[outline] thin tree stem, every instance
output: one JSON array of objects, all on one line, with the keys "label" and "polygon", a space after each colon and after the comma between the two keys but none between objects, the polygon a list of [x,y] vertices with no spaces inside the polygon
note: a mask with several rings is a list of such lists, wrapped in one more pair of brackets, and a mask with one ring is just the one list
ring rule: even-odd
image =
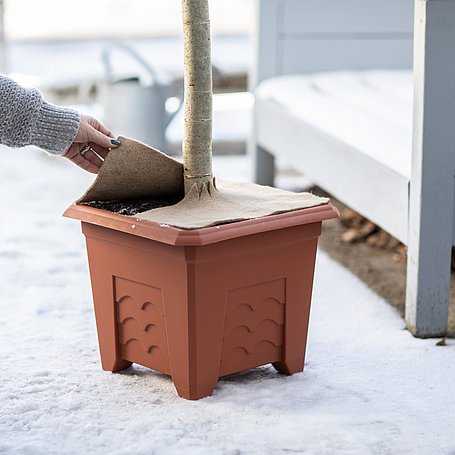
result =
[{"label": "thin tree stem", "polygon": [[200,188],[212,180],[212,78],[210,25],[208,0],[182,0],[184,31],[185,88],[185,119],[183,145],[183,153],[185,190],[186,194],[195,183]]}]

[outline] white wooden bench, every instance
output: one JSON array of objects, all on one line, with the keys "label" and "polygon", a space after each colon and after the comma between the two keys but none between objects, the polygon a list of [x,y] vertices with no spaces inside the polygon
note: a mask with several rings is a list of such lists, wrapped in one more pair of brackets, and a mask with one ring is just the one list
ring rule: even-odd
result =
[{"label": "white wooden bench", "polygon": [[418,337],[441,336],[446,332],[449,299],[451,247],[454,237],[455,110],[455,0],[310,0],[258,0],[256,56],[252,83],[256,96],[253,138],[256,182],[273,185],[275,158],[284,159],[309,176],[313,181],[408,245],[406,316],[408,328]]}]

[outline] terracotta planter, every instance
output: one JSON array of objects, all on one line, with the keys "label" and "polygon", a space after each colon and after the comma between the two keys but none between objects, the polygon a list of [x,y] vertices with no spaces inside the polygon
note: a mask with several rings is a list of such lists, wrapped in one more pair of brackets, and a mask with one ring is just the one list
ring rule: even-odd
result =
[{"label": "terracotta planter", "polygon": [[196,230],[185,230],[140,220],[81,205],[72,205],[64,215],[82,221],[82,230],[86,238],[102,366],[106,370],[116,372],[137,363],[170,375],[180,397],[196,399],[211,395],[220,377],[271,362],[280,373],[291,374],[303,371],[317,242],[323,220],[337,217],[337,211],[330,204],[257,219]]}]

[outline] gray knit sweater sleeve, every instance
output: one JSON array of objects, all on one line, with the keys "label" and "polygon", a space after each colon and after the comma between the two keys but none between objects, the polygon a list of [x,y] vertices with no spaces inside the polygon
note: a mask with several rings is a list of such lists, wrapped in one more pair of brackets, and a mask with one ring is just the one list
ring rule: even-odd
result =
[{"label": "gray knit sweater sleeve", "polygon": [[0,144],[16,147],[22,147],[28,145],[35,145],[53,154],[62,154],[72,143],[78,131],[80,123],[80,116],[78,112],[71,109],[55,106],[46,102],[38,90],[34,89],[26,89],[6,77],[0,75]]}]

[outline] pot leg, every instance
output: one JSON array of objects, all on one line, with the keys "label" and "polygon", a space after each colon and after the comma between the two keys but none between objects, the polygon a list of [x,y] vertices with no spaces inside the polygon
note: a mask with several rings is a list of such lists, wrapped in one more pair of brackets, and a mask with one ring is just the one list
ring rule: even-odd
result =
[{"label": "pot leg", "polygon": [[197,400],[211,395],[217,386],[219,375],[219,360],[214,358],[207,353],[211,348],[204,349],[202,345],[196,347],[187,335],[186,339],[178,338],[177,326],[178,322],[167,319],[167,329],[169,340],[169,349],[171,376],[176,390],[179,396],[191,400]]},{"label": "pot leg", "polygon": [[[197,268],[191,264],[185,271],[188,277],[179,281],[184,283],[189,282],[188,288],[184,286],[179,287],[175,285],[168,290],[164,303],[169,352],[171,375],[177,392],[181,397],[192,400],[200,399],[211,395],[216,387],[220,372],[220,364],[223,327],[225,312],[225,291],[216,287],[207,286],[214,268],[209,263],[204,263]],[[174,272],[173,280],[176,281]]]},{"label": "pot leg", "polygon": [[218,379],[212,383],[210,383],[203,386],[199,385],[196,387],[190,387],[186,384],[183,385],[174,381],[174,386],[179,396],[186,399],[191,400],[198,400],[212,395],[217,385]]},{"label": "pot leg", "polygon": [[124,360],[116,358],[117,359],[103,359],[103,355],[101,353],[101,357],[102,365],[103,370],[110,371],[114,373],[117,372],[124,370],[128,368],[132,365],[132,363]]},{"label": "pot leg", "polygon": [[287,375],[291,375],[303,371],[304,367],[304,358],[296,358],[298,359],[287,360],[276,362],[272,364],[275,369],[279,372]]},{"label": "pot leg", "polygon": [[111,273],[109,273],[110,268],[109,257],[103,253],[103,245],[95,239],[87,237],[87,249],[88,253],[94,305],[101,361],[103,369],[108,371],[117,372],[128,368],[132,363],[121,358],[117,334],[117,327],[116,308],[114,299],[113,278]]},{"label": "pot leg", "polygon": [[314,270],[317,246],[317,238],[307,240],[300,245],[301,253],[292,257],[293,263],[289,263],[289,270],[291,270],[287,277],[286,283],[286,292],[287,298],[285,312],[285,331],[283,357],[281,361],[272,363],[276,370],[284,374],[290,375],[303,371],[306,348],[312,292]]},{"label": "pot leg", "polygon": [[95,311],[101,361],[103,369],[112,372],[117,372],[125,369],[131,366],[131,362],[122,359],[120,355],[120,348],[118,343],[116,314],[115,303],[113,298],[112,277],[106,276],[104,280],[92,280],[92,287],[95,306]]}]

